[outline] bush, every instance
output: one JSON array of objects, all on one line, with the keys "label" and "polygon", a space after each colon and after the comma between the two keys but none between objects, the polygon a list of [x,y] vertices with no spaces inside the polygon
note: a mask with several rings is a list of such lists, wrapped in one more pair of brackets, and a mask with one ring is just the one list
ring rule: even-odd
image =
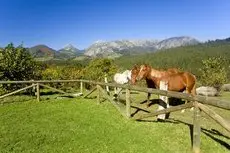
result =
[{"label": "bush", "polygon": [[[42,73],[42,78],[45,80],[72,80],[79,79],[81,76],[81,69],[77,67],[71,66],[48,66]],[[67,89],[77,88],[79,87],[79,83],[53,83],[49,85],[56,87],[57,88]]]},{"label": "bush", "polygon": [[[82,72],[82,78],[84,79],[98,81],[102,81],[103,83],[105,75],[107,76],[109,82],[110,81],[112,80],[115,73],[117,72],[118,68],[115,64],[114,61],[115,60],[103,58],[97,58],[91,61],[90,61],[89,65],[84,68]],[[90,88],[89,84],[86,88]]]},{"label": "bush", "polygon": [[[17,47],[16,47],[11,43],[4,48],[0,50],[0,80],[10,81],[23,80],[30,80],[35,79],[33,80],[40,79],[41,75],[42,65],[35,61],[28,51],[21,45]],[[6,90],[13,90],[21,87],[25,85],[22,84],[8,84],[1,86]]]},{"label": "bush", "polygon": [[202,62],[203,66],[199,69],[201,73],[201,77],[200,78],[203,85],[207,86],[211,86],[215,87],[219,89],[223,84],[227,82],[227,74],[225,64],[226,66],[225,62],[226,60],[224,58],[220,57],[213,57],[206,60],[202,60]]},{"label": "bush", "polygon": [[82,77],[85,79],[99,81],[104,81],[104,76],[107,75],[109,80],[111,80],[113,76],[117,71],[118,68],[117,67],[112,59],[100,58],[99,58],[92,60],[89,64],[89,65],[84,68],[82,73]]}]

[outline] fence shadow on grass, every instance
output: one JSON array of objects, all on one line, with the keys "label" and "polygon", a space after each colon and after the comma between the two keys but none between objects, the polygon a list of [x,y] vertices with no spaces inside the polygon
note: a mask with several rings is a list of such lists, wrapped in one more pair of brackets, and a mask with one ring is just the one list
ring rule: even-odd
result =
[{"label": "fence shadow on grass", "polygon": [[[215,135],[219,137],[224,138],[229,140],[230,138],[230,137],[227,136],[218,131],[219,130],[213,129],[209,130],[201,127],[201,132],[203,133],[210,138],[224,147],[229,150],[230,150],[230,144],[219,138],[215,137]],[[173,120],[177,122],[188,126],[190,130],[191,143],[192,145],[193,139],[193,125],[189,123],[182,121],[174,119]]]},{"label": "fence shadow on grass", "polygon": [[[226,142],[214,136],[216,134],[213,134],[213,132],[209,130],[203,129],[201,129],[202,133],[203,133],[210,138],[220,144],[227,149],[230,150],[230,144],[229,144]],[[219,135],[217,136],[224,137],[226,138],[226,136],[225,136],[221,134],[222,135]],[[228,137],[227,139],[229,139]]]},{"label": "fence shadow on grass", "polygon": [[[222,139],[225,139],[230,140],[230,137],[223,134],[217,130],[215,129],[210,129],[212,130],[206,129],[201,127],[201,132],[205,134],[205,135],[221,145],[227,149],[230,150],[230,144],[224,140]],[[191,145],[192,145],[193,139],[193,124],[188,123],[183,121],[171,118],[163,121],[160,121],[163,124],[183,124],[187,126],[189,128],[191,141]],[[148,120],[144,119],[146,120],[138,120],[136,121],[143,122],[147,122],[158,123],[160,122],[156,120]]]}]

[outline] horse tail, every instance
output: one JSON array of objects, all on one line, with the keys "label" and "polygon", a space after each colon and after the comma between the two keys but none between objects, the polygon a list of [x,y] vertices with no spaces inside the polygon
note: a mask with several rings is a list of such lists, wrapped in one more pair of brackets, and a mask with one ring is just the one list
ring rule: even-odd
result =
[{"label": "horse tail", "polygon": [[186,73],[183,73],[185,77],[186,83],[185,81],[186,87],[186,89],[187,93],[191,94],[193,96],[197,95],[196,94],[196,76],[188,72],[184,72]]}]

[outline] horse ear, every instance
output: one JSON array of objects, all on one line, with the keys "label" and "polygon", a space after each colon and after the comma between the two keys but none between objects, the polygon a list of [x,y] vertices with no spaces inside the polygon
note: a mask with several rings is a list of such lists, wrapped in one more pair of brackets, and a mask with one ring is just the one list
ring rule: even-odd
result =
[{"label": "horse ear", "polygon": [[138,65],[136,63],[134,66],[134,69],[138,67]]}]

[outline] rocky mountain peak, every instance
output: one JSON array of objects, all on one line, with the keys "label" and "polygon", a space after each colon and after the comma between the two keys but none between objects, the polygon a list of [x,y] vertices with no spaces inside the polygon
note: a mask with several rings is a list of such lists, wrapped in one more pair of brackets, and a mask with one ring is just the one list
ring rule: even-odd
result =
[{"label": "rocky mountain peak", "polygon": [[127,40],[127,39],[111,41],[97,41],[87,48],[85,52],[85,55],[90,56],[110,56],[121,56],[128,53],[130,54],[137,53],[141,53],[145,52],[154,51],[161,49],[167,49],[169,48],[182,46],[189,45],[193,45],[199,43],[199,41],[191,37],[186,36],[182,36],[180,37],[173,37],[166,39],[160,41],[160,40],[149,39],[145,40],[146,39],[140,40]]},{"label": "rocky mountain peak", "polygon": [[80,49],[78,49],[71,44],[68,44],[61,49],[61,50],[74,51],[78,51]]}]

